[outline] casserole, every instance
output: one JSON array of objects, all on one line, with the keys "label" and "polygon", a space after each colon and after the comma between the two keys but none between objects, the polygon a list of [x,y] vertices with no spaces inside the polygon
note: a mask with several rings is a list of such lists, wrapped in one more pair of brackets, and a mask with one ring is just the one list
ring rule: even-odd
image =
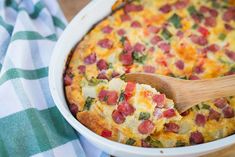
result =
[{"label": "casserole", "polygon": [[[212,148],[213,142],[205,144],[202,144],[205,146],[197,147],[202,145],[181,148],[159,149],[152,149],[138,148],[127,146],[122,145],[115,143],[110,143],[112,141],[107,141],[107,140],[97,136],[96,134],[92,133],[82,126],[79,122],[72,122],[72,120],[75,120],[70,113],[66,113],[65,108],[66,104],[64,97],[62,82],[62,77],[66,59],[68,52],[75,46],[76,42],[80,40],[95,23],[109,13],[110,13],[111,7],[114,1],[107,2],[99,0],[100,1],[93,2],[80,13],[72,22],[68,27],[58,42],[52,57],[49,74],[49,79],[53,97],[59,109],[65,117],[70,123],[76,129],[83,135],[95,143],[98,144],[97,146],[109,153],[113,154],[117,156],[131,155],[140,156],[154,156],[158,155],[175,156],[190,155],[196,153],[200,154],[214,150],[220,147],[214,147],[213,149],[205,150],[207,144],[212,144],[208,147]],[[95,15],[90,12],[93,8],[100,14]],[[79,29],[75,27],[80,25],[84,27]],[[111,148],[113,144],[117,150]],[[216,141],[215,142],[221,141],[227,139],[226,137],[224,139]],[[99,139],[94,142],[96,136]],[[103,3],[102,8],[98,7]],[[105,150],[104,146],[107,146]],[[60,106],[64,104],[65,106]],[[66,43],[66,45],[62,44]],[[176,151],[173,153],[171,152]]]}]

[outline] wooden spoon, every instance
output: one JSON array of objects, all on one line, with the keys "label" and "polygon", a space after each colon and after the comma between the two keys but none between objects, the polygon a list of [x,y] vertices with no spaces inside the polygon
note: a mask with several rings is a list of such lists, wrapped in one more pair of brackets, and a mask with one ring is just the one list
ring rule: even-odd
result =
[{"label": "wooden spoon", "polygon": [[181,113],[189,109],[195,105],[200,103],[204,101],[211,100],[217,98],[230,96],[234,96],[235,94],[235,75],[226,76],[218,78],[211,79],[197,80],[184,80],[176,78],[165,76],[155,74],[143,73],[130,73],[125,75],[125,80],[128,81],[151,85],[152,87],[156,88],[159,92],[163,93],[169,98],[173,100],[179,113]]}]

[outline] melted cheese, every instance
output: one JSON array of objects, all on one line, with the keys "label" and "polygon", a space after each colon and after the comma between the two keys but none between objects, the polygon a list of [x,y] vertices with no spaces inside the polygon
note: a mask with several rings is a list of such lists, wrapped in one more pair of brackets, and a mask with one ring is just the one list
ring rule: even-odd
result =
[{"label": "melted cheese", "polygon": [[[125,13],[123,9],[117,11],[96,25],[84,38],[75,49],[67,69],[73,74],[73,81],[71,85],[65,87],[66,95],[70,104],[76,104],[80,110],[76,117],[84,124],[98,134],[101,134],[102,129],[107,129],[112,131],[112,137],[109,139],[124,143],[130,138],[136,139],[134,145],[141,146],[141,140],[145,139],[147,135],[140,134],[137,128],[141,122],[138,119],[140,112],[146,112],[153,113],[156,104],[147,95],[159,92],[147,85],[141,85],[137,84],[135,93],[130,101],[136,110],[133,116],[128,116],[123,124],[118,125],[112,119],[112,113],[117,107],[99,101],[97,96],[101,89],[112,90],[117,91],[119,95],[124,90],[126,83],[118,79],[111,79],[112,72],[116,72],[121,75],[128,71],[131,72],[140,72],[144,71],[146,65],[155,67],[155,73],[165,75],[188,79],[193,75],[201,79],[218,77],[223,76],[232,71],[235,67],[235,61],[226,54],[226,49],[235,52],[235,30],[228,30],[224,27],[225,23],[235,28],[235,21],[233,20],[226,22],[222,19],[226,10],[223,6],[215,9],[218,13],[215,26],[211,27],[205,24],[205,17],[211,16],[209,12],[204,13],[200,23],[195,23],[188,10],[192,5],[198,12],[201,6],[206,6],[213,9],[212,1],[202,0],[181,0],[189,3],[181,9],[176,9],[174,4],[179,0],[160,1],[154,0],[141,0],[132,2],[132,4],[143,6],[143,11],[128,13],[130,21],[121,21],[121,16]],[[191,145],[189,139],[192,132],[197,131],[201,132],[205,142],[211,141],[225,137],[235,132],[235,118],[224,118],[223,110],[215,106],[214,101],[203,102],[190,110],[188,115],[182,117],[178,114],[174,117],[170,119],[161,118],[156,120],[152,113],[150,118],[157,126],[151,136],[161,142],[161,147],[175,147],[177,142],[182,142],[186,145]],[[137,43],[141,43],[146,47],[141,54],[147,56],[143,63],[134,60],[132,66],[123,66],[120,57],[124,50],[121,40],[121,36],[117,33],[121,28],[126,32],[124,36],[128,38],[128,42],[133,46]],[[221,114],[219,121],[213,120],[207,120],[204,126],[199,126],[195,124],[195,116],[200,113],[208,117],[211,108]],[[193,42],[190,37],[192,34],[200,36],[202,35],[198,30],[199,26],[207,29],[209,34],[206,38],[208,43],[204,45],[200,45]],[[161,42],[170,43],[170,52],[166,52],[157,45],[151,44],[151,39],[156,35],[162,38]],[[96,77],[101,72],[106,74],[110,81],[102,81],[95,86],[89,86],[89,80]],[[166,132],[164,128],[164,124],[172,122],[179,126],[178,133]],[[175,28],[169,19],[173,14],[177,14],[180,18],[182,28]],[[100,71],[96,64],[99,59],[103,59],[108,63],[112,65],[109,69]],[[95,64],[87,65],[82,60],[92,53],[96,53],[97,60]],[[112,48],[108,49],[100,47],[97,43],[102,39],[107,39],[111,40],[113,44]],[[96,98],[89,111],[84,111],[83,108],[87,97]],[[203,52],[210,44],[215,44],[219,46],[219,50],[215,52]],[[162,32],[162,28],[166,28],[171,33],[172,37],[166,40]],[[171,10],[167,13],[161,12],[159,8],[167,4],[171,5]],[[234,111],[235,108],[235,97],[225,98]],[[97,119],[95,123],[87,121],[86,122],[85,113],[90,113],[91,118]],[[85,65],[86,69],[84,75],[80,74],[77,68],[80,65]],[[151,33],[148,29],[149,26],[154,26],[161,29],[156,33]],[[130,26],[133,21],[137,21],[141,24],[141,28],[134,28]],[[112,31],[108,34],[102,32],[102,29],[107,26],[112,27]],[[183,69],[178,68],[175,63],[179,60],[183,61],[184,66]],[[230,0],[228,5],[222,0],[219,5],[234,6],[234,1]],[[167,104],[168,108],[173,108],[174,104],[171,100],[167,100]],[[194,70],[198,65],[202,66],[202,70],[198,72]],[[177,36],[178,30],[183,32],[182,37]],[[221,34],[224,34],[224,39],[219,38]],[[207,103],[210,109],[203,107]],[[166,109],[162,109],[162,112]]]}]

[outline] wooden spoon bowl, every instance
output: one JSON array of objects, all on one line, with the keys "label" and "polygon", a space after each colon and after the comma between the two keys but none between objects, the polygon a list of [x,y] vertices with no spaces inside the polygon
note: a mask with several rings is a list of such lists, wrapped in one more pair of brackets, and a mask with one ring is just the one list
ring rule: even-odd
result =
[{"label": "wooden spoon bowl", "polygon": [[204,101],[211,100],[217,98],[231,96],[235,95],[235,75],[226,76],[218,78],[211,79],[197,80],[184,80],[176,78],[165,76],[155,74],[143,73],[130,73],[125,75],[125,77],[126,81],[135,82],[143,84],[147,84],[150,85],[155,88],[160,92],[163,93],[169,98],[173,100],[179,113],[181,113],[200,103]]}]

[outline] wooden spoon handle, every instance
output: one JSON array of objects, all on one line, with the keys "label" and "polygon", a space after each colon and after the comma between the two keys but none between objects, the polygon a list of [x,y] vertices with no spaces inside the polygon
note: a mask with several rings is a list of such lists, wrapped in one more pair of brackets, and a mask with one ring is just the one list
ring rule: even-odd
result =
[{"label": "wooden spoon handle", "polygon": [[[235,75],[229,75],[231,76],[226,76],[219,78],[203,80],[193,81],[187,82],[188,85],[184,85],[185,89],[181,89],[185,92],[179,92],[177,96],[177,92],[175,96],[175,97],[177,105],[177,109],[181,111],[184,110],[184,111],[201,102],[214,99],[217,98],[231,96],[235,96]],[[184,94],[184,95],[181,94],[185,93]]]}]

